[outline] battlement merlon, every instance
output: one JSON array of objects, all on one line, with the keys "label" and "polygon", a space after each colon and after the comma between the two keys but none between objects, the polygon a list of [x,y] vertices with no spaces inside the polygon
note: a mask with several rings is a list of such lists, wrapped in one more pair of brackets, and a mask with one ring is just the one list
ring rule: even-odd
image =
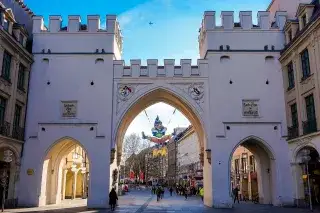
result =
[{"label": "battlement merlon", "polygon": [[216,11],[204,11],[204,17],[202,21],[202,25],[200,30],[239,30],[267,30],[274,29],[283,30],[284,25],[286,21],[287,12],[281,11],[276,12],[275,17],[275,24],[270,23],[270,12],[266,11],[259,11],[257,14],[257,21],[258,25],[253,25],[252,15],[252,11],[239,11],[239,18],[240,22],[237,26],[234,21],[234,11],[221,11],[221,26],[216,25]]},{"label": "battlement merlon", "polygon": [[134,59],[130,61],[130,65],[126,66],[124,60],[116,60],[113,62],[114,66],[114,78],[129,78],[148,77],[152,78],[159,77],[195,78],[204,77],[208,77],[208,61],[205,59],[197,59],[197,65],[192,65],[192,59],[181,59],[179,65],[175,65],[175,59],[164,59],[164,65],[159,67],[157,59],[147,59],[147,66],[141,66],[141,59]]},{"label": "battlement merlon", "polygon": [[[58,15],[49,16],[49,27],[44,26],[44,20],[42,16],[33,16],[33,34],[35,35],[35,39],[39,39],[42,35],[45,37],[51,36],[51,41],[55,40],[55,38],[59,38],[63,37],[71,40],[72,43],[87,43],[88,49],[90,45],[90,41],[92,43],[92,47],[90,50],[82,49],[81,51],[86,52],[93,52],[97,49],[104,49],[105,52],[112,52],[118,55],[121,55],[122,49],[122,37],[120,27],[116,15],[107,15],[106,18],[106,24],[105,22],[106,29],[101,29],[100,16],[98,15],[87,15],[87,24],[81,24],[81,17],[78,15],[69,15],[67,25],[68,26],[62,27],[62,17]],[[51,52],[64,52],[62,47],[56,46],[51,48],[47,44],[46,47],[40,47],[44,49],[51,49]],[[105,36],[106,39],[105,43],[110,44],[110,48],[104,47],[102,46],[108,44],[102,44],[100,47],[97,43],[104,39],[101,37]],[[80,52],[76,50],[70,43],[69,47],[71,52]],[[82,40],[86,37],[90,37],[93,39],[97,39],[97,41]],[[112,42],[108,39],[106,37],[109,37],[112,36]],[[46,42],[50,43],[50,39],[46,38]],[[41,50],[39,45],[39,49],[34,51],[41,51]],[[116,49],[118,50],[111,51],[112,48]],[[62,45],[69,45],[67,43]],[[114,42],[117,45],[113,45]]]},{"label": "battlement merlon", "polygon": [[93,32],[104,32],[115,33],[116,31],[120,31],[120,29],[119,24],[117,20],[116,15],[107,15],[106,18],[106,30],[102,29],[101,30],[100,20],[100,16],[98,15],[88,15],[87,18],[87,25],[86,29],[81,29],[81,17],[78,15],[69,15],[68,18],[68,24],[66,27],[66,31],[61,28],[62,21],[62,17],[58,15],[52,15],[50,16],[49,17],[49,26],[48,28],[44,27],[43,17],[41,16],[34,16],[33,19],[34,22],[33,33],[37,33],[46,32],[54,33],[63,32],[63,33],[70,32],[77,32],[86,33]]},{"label": "battlement merlon", "polygon": [[271,21],[270,16],[270,12],[266,11],[260,11],[257,15],[257,25],[253,24],[251,11],[241,11],[239,14],[239,23],[234,22],[234,11],[221,11],[221,26],[217,26],[216,21],[216,11],[206,11],[202,21],[198,39],[199,45],[200,57],[203,58],[207,57],[207,52],[222,52],[226,51],[233,52],[253,52],[274,51],[278,52],[283,49],[285,43],[285,39],[283,31],[283,28],[286,22],[286,12],[281,11],[275,12],[274,22]]}]

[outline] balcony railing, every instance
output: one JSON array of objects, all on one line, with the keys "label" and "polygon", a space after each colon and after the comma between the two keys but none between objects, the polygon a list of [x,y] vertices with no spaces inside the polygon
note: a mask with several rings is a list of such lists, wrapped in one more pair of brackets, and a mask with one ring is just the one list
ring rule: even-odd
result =
[{"label": "balcony railing", "polygon": [[317,131],[317,124],[316,119],[312,119],[312,120],[305,121],[301,124],[303,124],[303,133],[304,135],[307,134],[313,133]]},{"label": "balcony railing", "polygon": [[10,135],[10,123],[5,121],[1,122],[0,120],[0,135],[6,136],[9,137]]},{"label": "balcony railing", "polygon": [[23,141],[24,139],[24,128],[17,126],[13,126],[12,137],[12,138],[16,138],[15,139]]},{"label": "balcony railing", "polygon": [[297,126],[290,126],[292,127],[288,127],[288,138],[289,140],[292,139],[299,137],[299,127]]}]

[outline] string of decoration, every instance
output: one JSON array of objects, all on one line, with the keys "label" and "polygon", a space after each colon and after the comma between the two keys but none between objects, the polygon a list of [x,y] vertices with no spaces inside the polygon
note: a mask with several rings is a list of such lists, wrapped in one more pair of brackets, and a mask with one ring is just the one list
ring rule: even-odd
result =
[{"label": "string of decoration", "polygon": [[168,123],[167,126],[170,124],[174,114],[176,113],[176,108],[175,108]]},{"label": "string of decoration", "polygon": [[148,120],[150,125],[152,125],[152,124],[148,115],[145,109],[144,108],[144,112]]}]

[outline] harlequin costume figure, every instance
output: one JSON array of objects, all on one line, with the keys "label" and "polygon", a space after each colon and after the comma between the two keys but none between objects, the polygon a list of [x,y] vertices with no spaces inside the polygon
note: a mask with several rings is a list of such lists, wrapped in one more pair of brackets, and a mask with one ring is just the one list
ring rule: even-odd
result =
[{"label": "harlequin costume figure", "polygon": [[163,126],[161,120],[160,121],[159,116],[157,116],[155,121],[154,123],[154,127],[151,129],[152,133],[153,136],[146,136],[143,131],[142,133],[142,137],[143,139],[147,139],[155,143],[159,144],[163,144],[168,141],[171,137],[171,135],[165,135],[167,128]]},{"label": "harlequin costume figure", "polygon": [[167,154],[166,142],[171,138],[171,135],[165,135],[167,128],[163,126],[161,121],[159,118],[159,116],[158,115],[154,123],[154,127],[151,129],[152,133],[153,136],[146,136],[143,131],[142,133],[142,137],[143,139],[147,139],[152,142],[157,143],[157,149],[156,147],[153,151],[153,156],[155,157],[160,155],[162,156],[166,156]]}]

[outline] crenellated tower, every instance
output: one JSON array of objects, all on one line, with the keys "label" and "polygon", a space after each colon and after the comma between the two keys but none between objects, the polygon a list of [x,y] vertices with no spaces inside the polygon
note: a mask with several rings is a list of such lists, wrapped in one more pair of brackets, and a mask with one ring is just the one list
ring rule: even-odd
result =
[{"label": "crenellated tower", "polygon": [[239,18],[240,22],[234,22],[234,11],[221,11],[221,26],[217,26],[216,21],[216,11],[205,11],[200,30],[199,40],[199,49],[201,58],[205,58],[208,52],[221,51],[276,51],[283,49],[284,45],[284,37],[283,30],[286,20],[286,12],[282,11],[276,12],[274,19],[274,21],[270,21],[270,12],[266,11],[260,11],[257,15],[257,25],[253,24],[251,11],[241,11],[239,14]]},{"label": "crenellated tower", "polygon": [[69,53],[82,54],[113,54],[115,59],[121,59],[122,49],[122,39],[119,24],[115,15],[107,15],[105,25],[107,29],[103,29],[100,20],[100,16],[96,15],[87,15],[87,24],[81,24],[81,17],[77,15],[72,15],[68,16],[68,25],[62,28],[62,16],[49,16],[49,27],[44,26],[44,20],[42,16],[33,16],[33,31],[34,37],[33,54],[43,53],[56,54],[60,53],[65,54]]}]

